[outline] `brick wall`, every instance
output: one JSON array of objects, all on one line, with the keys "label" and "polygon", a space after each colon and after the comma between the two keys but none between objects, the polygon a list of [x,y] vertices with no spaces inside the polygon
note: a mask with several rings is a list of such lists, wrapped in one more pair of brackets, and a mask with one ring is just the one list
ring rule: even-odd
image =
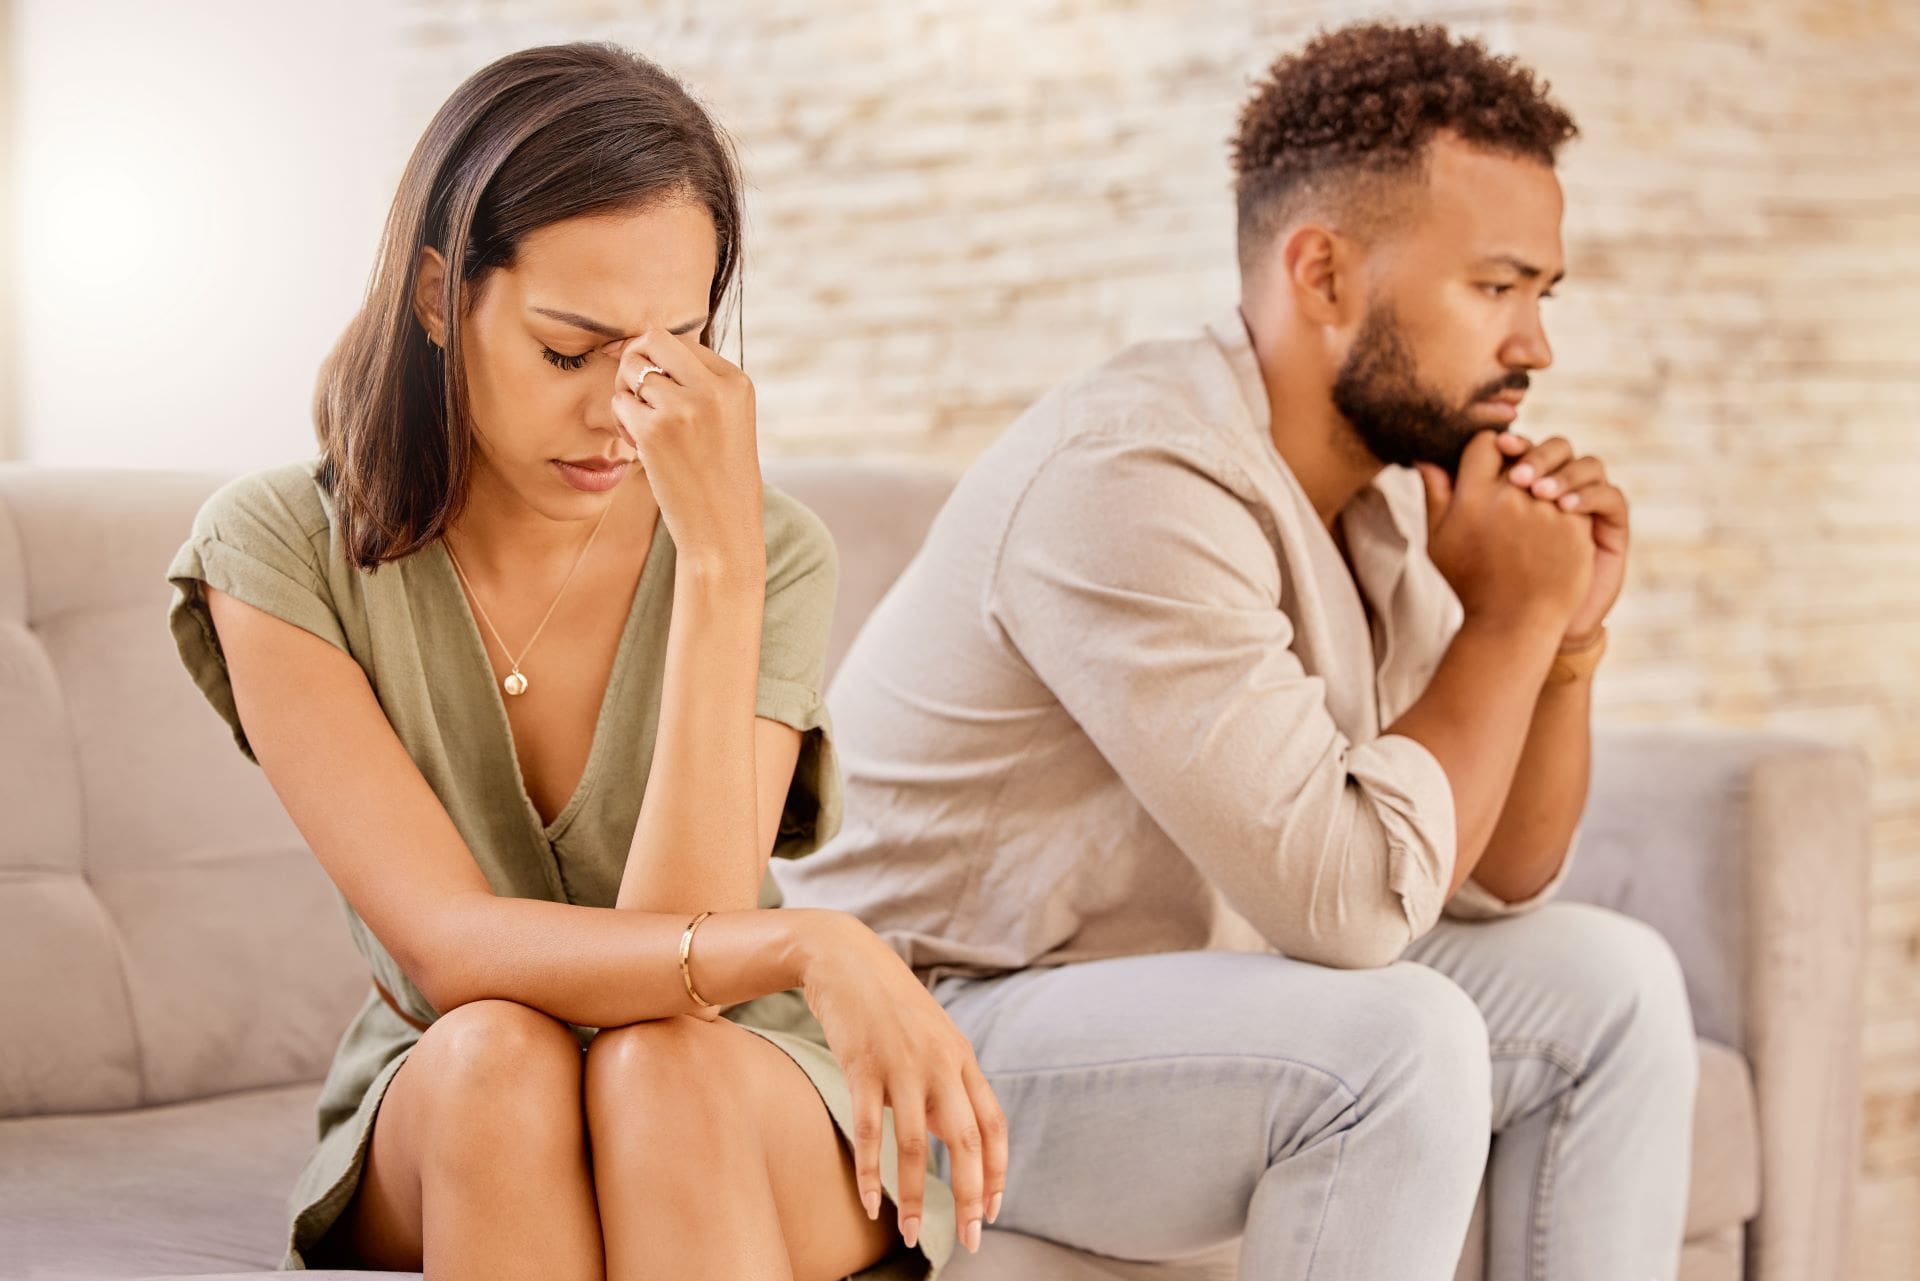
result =
[{"label": "brick wall", "polygon": [[[1863,742],[1877,768],[1865,1162],[1856,1276],[1895,1281],[1920,1255],[1920,493],[1920,7],[1905,0],[1500,0],[1388,6],[1390,12],[1443,18],[1525,56],[1552,79],[1586,131],[1567,158],[1569,281],[1549,318],[1560,361],[1530,400],[1529,429],[1562,431],[1608,459],[1636,502],[1637,557],[1600,696],[1608,718],[1763,726]],[[962,464],[1046,387],[1136,337],[1182,327],[1232,302],[1234,283],[1224,141],[1251,74],[1316,26],[1380,10],[1345,2],[804,0],[623,6],[584,0],[410,0],[402,20],[406,75],[394,151],[400,154],[450,87],[492,55],[557,38],[613,38],[661,59],[711,102],[739,139],[752,188],[746,357],[759,386],[769,453],[894,453]]]}]

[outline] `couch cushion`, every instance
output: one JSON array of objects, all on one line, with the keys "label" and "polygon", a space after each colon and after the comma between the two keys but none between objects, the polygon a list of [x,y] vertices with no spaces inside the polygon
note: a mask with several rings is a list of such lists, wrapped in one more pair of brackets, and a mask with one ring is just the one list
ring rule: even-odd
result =
[{"label": "couch cushion", "polygon": [[324,1072],[340,1034],[367,991],[366,969],[351,946],[337,898],[259,771],[233,750],[231,737],[180,666],[165,624],[167,563],[220,477],[0,466],[0,724],[0,813],[0,970],[11,977],[0,991],[0,1116],[123,1108],[311,1079]]},{"label": "couch cushion", "polygon": [[1686,1234],[1689,1240],[1718,1234],[1724,1229],[1745,1223],[1758,1213],[1761,1198],[1758,1114],[1752,1075],[1744,1058],[1726,1046],[1704,1039],[1700,1041],[1700,1074],[1695,1107],[1693,1157]]},{"label": "couch cushion", "polygon": [[830,678],[861,625],[919,549],[932,522],[955,483],[951,474],[929,468],[836,459],[783,461],[767,465],[765,478],[819,514],[835,540],[840,564],[839,595],[829,645],[827,672]]},{"label": "couch cushion", "polygon": [[199,1273],[273,1268],[282,1256],[286,1224],[285,1197],[313,1141],[316,1085],[304,1084],[136,1111],[0,1120],[0,1274],[38,1278],[127,1278],[156,1273]]}]

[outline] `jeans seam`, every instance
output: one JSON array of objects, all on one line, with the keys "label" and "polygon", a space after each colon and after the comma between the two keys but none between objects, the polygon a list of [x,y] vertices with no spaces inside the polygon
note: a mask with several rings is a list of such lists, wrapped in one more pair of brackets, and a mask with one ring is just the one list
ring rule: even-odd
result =
[{"label": "jeans seam", "polygon": [[1526,1057],[1542,1059],[1576,1081],[1585,1074],[1586,1066],[1583,1057],[1555,1040],[1519,1037],[1497,1040],[1490,1044],[1490,1058],[1509,1058]]},{"label": "jeans seam", "polygon": [[1500,1038],[1490,1044],[1491,1059],[1530,1058],[1542,1061],[1566,1075],[1570,1084],[1556,1102],[1548,1126],[1540,1168],[1535,1177],[1529,1213],[1528,1281],[1546,1281],[1548,1272],[1551,1220],[1551,1205],[1561,1139],[1573,1105],[1573,1089],[1586,1073],[1584,1057],[1555,1040],[1533,1037]]},{"label": "jeans seam", "polygon": [[1548,1268],[1551,1219],[1551,1202],[1561,1139],[1573,1102],[1570,1092],[1562,1096],[1555,1108],[1546,1137],[1540,1170],[1536,1178],[1533,1202],[1530,1215],[1531,1241],[1528,1275],[1531,1281],[1545,1281],[1549,1276]]},{"label": "jeans seam", "polygon": [[1348,1132],[1341,1132],[1336,1147],[1334,1169],[1327,1181],[1327,1193],[1323,1202],[1322,1213],[1310,1252],[1304,1281],[1312,1281],[1319,1249],[1344,1160],[1344,1151]]},{"label": "jeans seam", "polygon": [[1234,1062],[1260,1065],[1281,1064],[1302,1069],[1332,1081],[1347,1095],[1349,1107],[1357,1104],[1360,1096],[1338,1075],[1320,1066],[1291,1057],[1275,1055],[1216,1053],[1180,1053],[1147,1055],[1031,1068],[995,1068],[983,1066],[983,1070],[990,1080],[1081,1072],[1112,1067],[1171,1065],[1192,1062]]}]

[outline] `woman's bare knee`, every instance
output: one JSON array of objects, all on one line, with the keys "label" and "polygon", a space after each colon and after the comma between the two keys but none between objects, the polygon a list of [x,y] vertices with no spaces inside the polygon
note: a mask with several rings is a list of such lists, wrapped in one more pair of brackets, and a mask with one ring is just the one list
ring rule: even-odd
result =
[{"label": "woman's bare knee", "polygon": [[585,1140],[581,1112],[581,1056],[577,1040],[564,1024],[527,1007],[504,1001],[481,1001],[453,1009],[428,1028],[395,1075],[380,1105],[360,1185],[337,1234],[360,1259],[380,1267],[407,1269],[419,1267],[426,1183],[434,1181],[438,1195],[460,1196],[462,1171],[482,1163],[496,1170],[518,1164],[535,1185],[551,1179],[556,1168],[571,1163],[585,1164]]},{"label": "woman's bare knee", "polygon": [[425,1096],[426,1143],[434,1160],[459,1163],[472,1155],[491,1162],[521,1151],[532,1153],[553,1145],[572,1146],[581,1136],[582,1058],[578,1041],[565,1024],[531,1008],[506,1001],[486,1000],[459,1007],[438,1019],[423,1035],[402,1071],[414,1071],[419,1093]]},{"label": "woman's bare knee", "polygon": [[730,1133],[745,1140],[754,1134],[754,1062],[743,1053],[742,1039],[753,1036],[730,1024],[679,1017],[602,1030],[587,1050],[584,1093],[588,1126],[595,1143],[723,1142]]}]

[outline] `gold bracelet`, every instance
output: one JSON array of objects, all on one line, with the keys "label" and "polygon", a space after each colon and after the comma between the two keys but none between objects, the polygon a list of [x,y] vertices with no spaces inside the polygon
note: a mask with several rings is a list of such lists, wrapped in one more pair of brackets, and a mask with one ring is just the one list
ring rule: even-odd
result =
[{"label": "gold bracelet", "polygon": [[698,1007],[711,1007],[712,1004],[699,995],[691,978],[690,965],[691,949],[695,932],[699,925],[713,913],[709,911],[703,911],[692,919],[682,935],[679,951],[680,969],[687,993]]},{"label": "gold bracelet", "polygon": [[1545,680],[1545,685],[1556,685],[1567,684],[1593,675],[1607,648],[1607,631],[1603,626],[1590,642],[1578,649],[1559,653],[1556,657]]}]

